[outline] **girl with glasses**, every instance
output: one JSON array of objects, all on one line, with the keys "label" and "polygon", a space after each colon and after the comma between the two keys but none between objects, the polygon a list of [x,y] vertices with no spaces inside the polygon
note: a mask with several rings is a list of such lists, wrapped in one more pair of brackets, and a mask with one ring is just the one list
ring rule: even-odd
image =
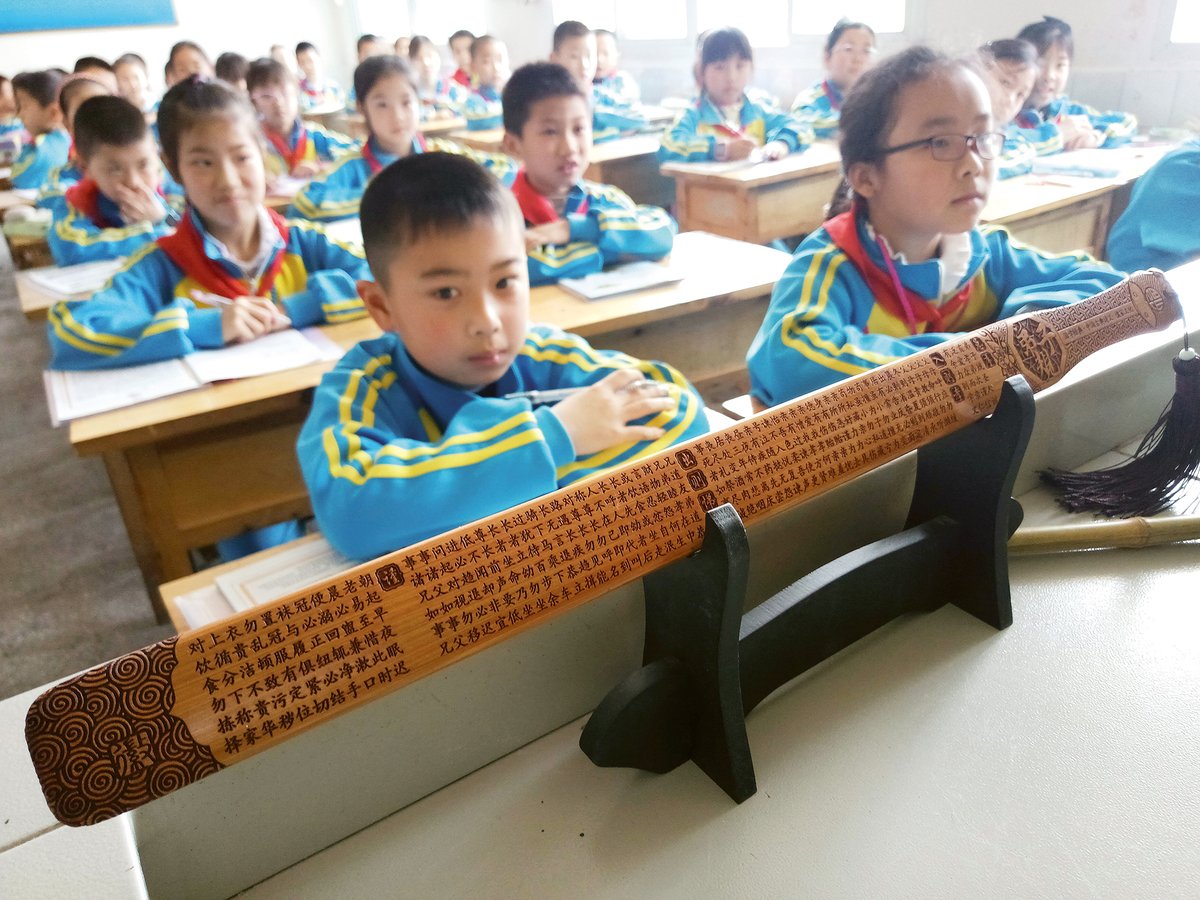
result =
[{"label": "girl with glasses", "polygon": [[819,83],[797,95],[792,105],[792,113],[795,118],[812,126],[818,139],[836,139],[841,108],[846,93],[854,84],[874,63],[877,50],[875,33],[868,25],[843,18],[834,27],[827,38],[824,48],[824,62],[826,77]]},{"label": "girl with glasses", "polygon": [[978,228],[1005,137],[994,129],[989,93],[969,64],[917,46],[892,57],[865,74],[848,97],[842,112],[839,146],[852,197],[849,209],[831,218],[802,242],[774,291],[766,318],[747,354],[752,394],[770,406],[895,360],[1020,311],[1066,304],[1101,291],[1120,280],[1120,274],[1084,254],[1046,254],[1022,245],[1001,228]]}]

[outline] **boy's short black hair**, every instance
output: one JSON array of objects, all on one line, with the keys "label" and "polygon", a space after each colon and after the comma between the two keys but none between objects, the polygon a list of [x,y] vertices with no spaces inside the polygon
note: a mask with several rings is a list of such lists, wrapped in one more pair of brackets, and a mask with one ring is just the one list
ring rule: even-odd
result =
[{"label": "boy's short black hair", "polygon": [[63,80],[58,92],[58,103],[65,117],[68,113],[68,109],[76,94],[90,87],[100,87],[106,95],[110,93],[109,87],[87,75],[73,75]]},{"label": "boy's short black hair", "polygon": [[150,132],[143,114],[134,105],[120,97],[111,95],[90,97],[79,106],[74,119],[74,146],[80,157],[86,160],[102,145],[124,147],[144,140]]},{"label": "boy's short black hair", "polygon": [[138,65],[148,76],[149,72],[145,59],[139,54],[132,52],[128,52],[123,54],[114,61],[113,66],[114,72],[117,67],[124,65]]},{"label": "boy's short black hair", "polygon": [[1050,16],[1045,16],[1041,22],[1033,23],[1022,28],[1016,37],[1030,42],[1036,47],[1039,57],[1044,55],[1052,46],[1057,45],[1061,46],[1068,57],[1074,59],[1074,45],[1072,29],[1066,21]]},{"label": "boy's short black hair", "polygon": [[371,33],[364,33],[357,39],[356,46],[356,50],[360,52],[367,45],[380,40],[379,36]]},{"label": "boy's short black hair", "polygon": [[88,70],[95,69],[100,69],[110,72],[114,71],[113,66],[105,60],[96,56],[84,56],[77,59],[74,65],[73,72],[77,73]]},{"label": "boy's short black hair", "polygon": [[216,77],[228,83],[236,86],[237,82],[247,79],[250,62],[243,56],[235,52],[227,51],[218,56],[214,68]]},{"label": "boy's short black hair", "polygon": [[455,41],[466,38],[471,40],[473,42],[475,39],[475,35],[468,30],[460,29],[452,34],[446,43],[451,47]]},{"label": "boy's short black hair", "polygon": [[546,62],[535,62],[521,66],[511,76],[502,93],[503,122],[505,131],[518,137],[522,136],[523,131],[535,103],[546,98],[565,96],[580,96],[586,103],[590,100],[570,73],[561,64]]},{"label": "boy's short black hair", "polygon": [[462,230],[478,219],[510,216],[519,222],[520,213],[512,194],[485,168],[462,155],[440,152],[430,152],[403,157],[384,168],[368,185],[362,197],[360,215],[364,252],[376,281],[383,284],[392,258],[429,233]]},{"label": "boy's short black hair", "polygon": [[305,51],[313,51],[319,53],[316,47],[313,43],[306,41],[300,41],[295,48],[295,54],[298,55]]},{"label": "boy's short black hair", "polygon": [[62,85],[63,77],[52,69],[43,71],[23,72],[16,75],[12,78],[12,86],[14,91],[20,90],[37,102],[40,106],[45,107],[56,103],[58,95]]},{"label": "boy's short black hair", "polygon": [[486,45],[499,42],[499,38],[490,34],[485,34],[474,38],[471,45],[470,52],[471,59],[474,60]]},{"label": "boy's short black hair", "polygon": [[295,79],[291,72],[281,63],[269,57],[263,57],[250,62],[245,76],[248,94],[264,86],[275,86],[284,87],[289,84],[295,84]]},{"label": "boy's short black hair", "polygon": [[589,36],[593,32],[583,23],[576,20],[568,20],[558,24],[553,34],[552,49],[556,54],[565,42],[570,39]]}]

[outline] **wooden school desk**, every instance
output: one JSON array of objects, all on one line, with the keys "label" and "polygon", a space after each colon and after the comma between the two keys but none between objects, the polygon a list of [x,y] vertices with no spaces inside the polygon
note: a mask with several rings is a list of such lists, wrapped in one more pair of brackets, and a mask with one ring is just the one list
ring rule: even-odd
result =
[{"label": "wooden school desk", "polygon": [[676,211],[681,230],[702,230],[754,243],[762,243],[815,230],[823,221],[825,208],[840,178],[840,156],[835,145],[818,141],[802,153],[789,155],[781,160],[755,163],[669,162],[662,165],[661,172],[674,177],[676,185]]},{"label": "wooden school desk", "polygon": [[[70,441],[79,456],[102,456],[145,583],[158,615],[166,619],[157,586],[193,571],[187,550],[251,528],[310,514],[309,501],[295,457],[294,443],[309,408],[309,393],[332,363],[321,363],[289,371],[215,385],[70,422]],[[786,253],[700,234],[679,235],[672,261],[688,274],[684,281],[603,301],[585,302],[556,286],[535,288],[531,297],[531,320],[549,322],[586,337],[596,346],[672,363],[700,386],[718,387],[733,381],[727,396],[744,392],[744,352],[763,317],[772,287],[788,262]],[[343,348],[379,333],[370,318],[324,329]]]},{"label": "wooden school desk", "polygon": [[11,235],[5,236],[14,266],[17,270],[53,265],[53,260],[45,236]]},{"label": "wooden school desk", "polygon": [[[34,322],[45,321],[49,308],[61,299],[80,300],[90,297],[90,292],[64,297],[48,290],[28,276],[38,269],[27,269],[15,273],[15,281],[20,309],[27,320]],[[39,268],[53,270],[53,266]]]},{"label": "wooden school desk", "polygon": [[34,206],[36,198],[36,191],[25,191],[9,189],[0,189],[0,217],[10,209],[20,206]]}]

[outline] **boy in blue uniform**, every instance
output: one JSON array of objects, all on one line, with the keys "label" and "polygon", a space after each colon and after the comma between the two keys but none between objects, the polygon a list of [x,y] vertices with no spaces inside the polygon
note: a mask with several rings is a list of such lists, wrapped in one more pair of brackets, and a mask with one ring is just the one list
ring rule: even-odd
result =
[{"label": "boy in blue uniform", "polygon": [[44,185],[53,169],[66,163],[71,139],[63,126],[63,113],[57,101],[63,78],[54,71],[22,72],[11,80],[18,116],[32,139],[22,150],[12,167],[11,182],[14,189],[39,189]]},{"label": "boy in blue uniform", "polygon": [[160,106],[159,121],[165,162],[186,190],[188,206],[175,231],[136,251],[106,285],[88,300],[59,302],[47,315],[53,368],[88,369],[140,364],[251,340],[276,329],[350,320],[365,315],[353,282],[368,271],[360,250],[331,240],[317,225],[283,220],[265,207],[265,175],[256,118],[248,101],[223,82],[188,78],[171,89]]},{"label": "boy in blue uniform", "polygon": [[1039,54],[1040,74],[1016,122],[1040,155],[1059,151],[1100,147],[1109,148],[1128,143],[1136,132],[1137,122],[1133,115],[1117,111],[1102,113],[1087,105],[1071,101],[1065,93],[1074,51],[1073,35],[1070,26],[1061,20],[1046,15],[1043,21],[1026,26],[1017,37],[1032,43]]},{"label": "boy in blue uniform", "polygon": [[[66,191],[63,202],[56,207],[48,241],[55,263],[61,266],[125,256],[172,230],[179,215],[168,206],[161,192],[161,167],[154,141],[142,112],[123,98],[105,95],[91,98],[80,105],[74,117],[74,147],[85,176]],[[178,207],[183,208],[182,195],[175,198]]]},{"label": "boy in blue uniform", "polygon": [[640,102],[640,89],[636,81],[630,73],[620,68],[620,53],[615,33],[606,29],[594,29],[596,44],[596,71],[593,82],[597,89],[597,97],[607,97],[612,105],[625,106],[633,106]]},{"label": "boy in blue uniform", "polygon": [[590,99],[593,111],[592,136],[593,143],[600,143],[642,130],[646,125],[645,117],[630,103],[622,99],[616,94],[594,83],[597,66],[597,40],[594,33],[579,21],[569,20],[558,25],[555,30],[550,61],[565,67]]},{"label": "boy in blue uniform", "polygon": [[[385,336],[358,344],[321,382],[298,442],[298,456],[320,528],[336,549],[354,559],[373,558],[705,432],[702,402],[680,374],[662,363],[643,362],[615,352],[594,350],[584,340],[545,325],[530,325],[521,217],[511,196],[491,175],[461,157],[427,153],[393,163],[370,184],[362,202],[363,240],[376,281],[359,282],[360,294]],[[540,405],[528,392],[579,387],[555,405]]]},{"label": "boy in blue uniform", "polygon": [[299,114],[299,97],[295,79],[283,65],[269,58],[261,58],[250,64],[246,77],[247,92],[258,113],[266,143],[266,165],[269,178],[288,176],[311,179],[322,167],[358,150],[359,143],[341,134],[327,130],[317,123],[305,122]]},{"label": "boy in blue uniform", "polygon": [[591,273],[621,259],[660,259],[671,251],[675,229],[674,221],[661,208],[636,205],[628,196],[614,187],[582,181],[591,142],[591,118],[584,90],[566,69],[554,63],[531,63],[514,72],[504,92],[505,150],[523,162],[512,187],[526,223],[530,283],[536,285]]},{"label": "boy in blue uniform", "polygon": [[491,170],[507,184],[511,184],[516,169],[507,156],[476,151],[450,140],[424,137],[420,131],[419,87],[413,71],[403,59],[392,55],[369,57],[355,69],[354,84],[369,135],[359,152],[348,155],[304,188],[295,198],[291,213],[307,219],[327,222],[357,216],[363,192],[369,181],[385,167],[398,158],[430,151],[458,153]]},{"label": "boy in blue uniform", "polygon": [[1193,139],[1165,156],[1135,183],[1129,205],[1111,229],[1107,246],[1108,258],[1115,267],[1123,271],[1132,271],[1152,267],[1168,270],[1200,256],[1200,228],[1197,224],[1196,211],[1200,203],[1200,140]]},{"label": "boy in blue uniform", "polygon": [[502,127],[501,92],[510,75],[507,46],[503,41],[491,35],[484,35],[474,39],[471,45],[471,60],[473,91],[465,100],[463,110],[469,130],[490,130]]},{"label": "boy in blue uniform", "polygon": [[107,96],[112,93],[104,84],[85,75],[72,75],[65,79],[59,91],[58,104],[62,112],[62,121],[71,141],[66,162],[52,169],[41,188],[36,199],[36,207],[51,210],[52,214],[65,214],[65,192],[83,178],[83,170],[74,145],[73,132],[75,114],[84,101],[97,96]]},{"label": "boy in blue uniform", "polygon": [[813,142],[812,126],[749,96],[748,89],[753,70],[753,52],[746,35],[736,28],[719,28],[706,33],[701,39],[695,73],[700,94],[693,107],[682,111],[663,136],[658,155],[660,161],[744,160],[757,153],[764,159],[778,159],[788,154],[802,151]]},{"label": "boy in blue uniform", "polygon": [[855,198],[851,209],[830,219],[802,242],[774,290],[767,315],[747,354],[752,394],[764,405],[774,405],[901,358],[1023,310],[1071,303],[1115,285],[1122,275],[1085,255],[1046,254],[1020,244],[1001,229],[976,228],[992,184],[994,160],[1003,147],[1003,134],[992,131],[991,102],[983,83],[965,62],[948,59],[924,47],[913,47],[885,61],[863,76],[842,110],[839,146],[844,168]]}]

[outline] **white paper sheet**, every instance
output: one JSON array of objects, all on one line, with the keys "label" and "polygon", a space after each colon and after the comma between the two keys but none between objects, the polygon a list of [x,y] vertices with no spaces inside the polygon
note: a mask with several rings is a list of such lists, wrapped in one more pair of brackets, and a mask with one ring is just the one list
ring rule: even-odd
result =
[{"label": "white paper sheet", "polygon": [[323,358],[322,351],[300,331],[291,328],[263,336],[252,341],[230,345],[221,349],[197,351],[181,358],[198,380],[204,383],[256,376],[296,368],[319,361]]},{"label": "white paper sheet", "polygon": [[121,408],[200,387],[202,383],[179,358],[140,366],[129,366],[106,370],[74,371],[46,370],[44,376],[52,423],[56,426],[73,419]]},{"label": "white paper sheet", "polygon": [[248,564],[216,577],[215,583],[234,611],[244,611],[254,606],[266,603],[351,568],[354,564],[336,551],[323,537],[317,537],[254,563]]},{"label": "white paper sheet", "polygon": [[189,628],[198,628],[227,617],[235,612],[216,585],[207,585],[190,593],[181,595],[176,599],[175,604]]},{"label": "white paper sheet", "polygon": [[616,266],[611,269],[575,279],[560,279],[559,284],[562,288],[587,300],[597,300],[665,284],[675,283],[683,279],[684,273],[669,266],[649,261],[639,261]]},{"label": "white paper sheet", "polygon": [[103,260],[62,267],[53,267],[29,270],[27,274],[28,278],[47,291],[65,298],[94,293],[105,284],[108,280],[124,263],[123,257],[113,260]]}]

